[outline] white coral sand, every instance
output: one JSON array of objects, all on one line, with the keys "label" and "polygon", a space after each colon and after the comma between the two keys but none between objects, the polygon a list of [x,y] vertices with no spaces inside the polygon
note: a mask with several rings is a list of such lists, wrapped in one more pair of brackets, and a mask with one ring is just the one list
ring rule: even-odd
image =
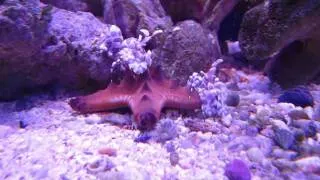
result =
[{"label": "white coral sand", "polygon": [[[178,112],[174,117],[168,112],[162,114],[162,118],[170,117],[177,125],[177,137],[164,143],[159,143],[152,140],[146,143],[140,143],[133,141],[140,133],[136,130],[130,130],[108,123],[101,123],[103,116],[97,114],[85,115],[75,114],[67,103],[67,99],[52,101],[41,99],[34,102],[34,107],[17,112],[15,108],[16,102],[0,103],[0,179],[59,179],[63,180],[70,179],[159,179],[228,179],[224,174],[224,169],[226,164],[234,159],[240,159],[246,163],[251,171],[252,179],[281,179],[287,177],[294,179],[298,177],[305,178],[316,178],[312,168],[320,168],[315,156],[310,155],[304,159],[295,160],[286,155],[295,153],[278,148],[269,136],[272,132],[271,125],[263,126],[260,132],[254,131],[254,127],[248,123],[258,118],[254,106],[268,107],[271,113],[280,113],[286,117],[288,108],[297,108],[291,105],[277,104],[275,98],[277,94],[262,92],[252,88],[250,83],[255,83],[249,79],[238,86],[245,87],[237,93],[241,96],[240,106],[231,108],[227,115],[220,118],[209,118],[205,120],[200,117],[192,117],[204,123],[208,121],[213,123],[220,131],[203,133],[190,131],[190,129],[183,124],[187,117],[182,117]],[[318,131],[317,137],[310,139],[306,139],[305,144],[318,145],[320,136]],[[319,92],[320,86],[312,85],[310,90],[314,95]],[[24,130],[17,127],[20,120],[28,124]],[[110,149],[113,155],[102,153],[101,149]],[[303,111],[314,114],[314,110],[306,107]],[[298,170],[290,170],[289,166],[301,168]],[[118,118],[127,118],[129,115],[119,115]],[[276,121],[270,117],[266,121]],[[318,105],[320,100],[316,98],[316,102]],[[262,98],[258,102],[256,97]],[[252,152],[249,157],[247,152]],[[282,166],[286,171],[281,171]],[[247,75],[250,77],[259,75]],[[252,131],[247,128],[252,127]]]}]

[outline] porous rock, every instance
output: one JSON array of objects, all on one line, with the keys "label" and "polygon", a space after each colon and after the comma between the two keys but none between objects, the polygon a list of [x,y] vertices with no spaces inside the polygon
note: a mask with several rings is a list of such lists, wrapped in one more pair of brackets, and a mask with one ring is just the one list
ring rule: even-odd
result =
[{"label": "porous rock", "polygon": [[172,139],[176,138],[178,135],[177,126],[173,120],[171,119],[163,119],[157,124],[155,132],[154,139],[158,142],[165,142]]},{"label": "porous rock", "polygon": [[2,6],[0,12],[0,79],[0,99],[12,99],[31,89],[52,85],[57,85],[69,89],[76,89],[88,87],[88,84],[93,87],[104,86],[108,83],[110,76],[110,68],[113,61],[102,51],[98,48],[109,34],[109,26],[102,23],[90,13],[82,12],[77,13],[50,7],[40,4],[39,0],[32,1],[6,1]]},{"label": "porous rock", "polygon": [[276,129],[275,133],[274,140],[278,145],[284,149],[288,149],[293,146],[295,139],[294,135],[290,130],[284,129]]},{"label": "porous rock", "polygon": [[177,165],[179,162],[179,154],[176,152],[172,152],[171,154],[170,152],[169,161],[170,159],[170,164],[173,166]]},{"label": "porous rock", "polygon": [[294,120],[305,119],[310,119],[307,113],[302,110],[294,110],[290,111],[288,115],[289,115],[290,118]]},{"label": "porous rock", "polygon": [[62,9],[66,9],[67,10],[76,12],[77,11],[88,11],[89,9],[88,4],[84,1],[86,0],[41,0],[41,2],[48,4],[50,4]]},{"label": "porous rock", "polygon": [[293,122],[293,126],[294,126],[302,131],[306,137],[312,137],[316,136],[318,130],[317,123],[316,125],[315,121],[303,120],[296,120],[294,121]]},{"label": "porous rock", "polygon": [[220,57],[220,50],[218,41],[215,33],[211,33],[204,28],[198,23],[191,20],[187,20],[180,23],[176,26],[170,29],[162,34],[163,37],[162,42],[158,42],[158,48],[153,50],[153,59],[155,65],[160,65],[164,71],[166,75],[175,80],[179,80],[181,84],[185,84],[189,76],[194,72],[207,71],[210,67],[213,61],[214,61]]},{"label": "porous rock", "polygon": [[[320,71],[320,62],[319,60],[320,54],[318,50],[320,45],[320,32],[317,30],[320,26],[320,1],[310,0],[303,1],[277,0],[268,0],[252,9],[247,12],[244,16],[239,35],[240,48],[248,60],[259,60],[266,59],[273,56],[272,60],[268,62],[265,70],[269,76],[273,81],[278,83],[283,87],[287,88],[310,81],[318,75]],[[273,55],[278,54],[277,57]]]},{"label": "porous rock", "polygon": [[228,94],[224,103],[229,106],[233,106],[235,107],[239,105],[240,101],[240,97],[237,93],[233,92],[232,92]]},{"label": "porous rock", "polygon": [[315,0],[299,1],[295,1],[295,2],[287,0],[282,1],[278,0],[268,0],[252,9],[245,14],[241,27],[239,38],[240,45],[243,52],[249,60],[266,58],[275,53],[294,40],[307,37],[311,37],[317,33],[317,29],[320,24],[319,18],[320,12],[319,10],[320,6],[320,2]]},{"label": "porous rock", "polygon": [[166,15],[164,10],[161,5],[159,0],[142,0],[138,1],[134,0],[103,0],[104,11],[104,22],[117,25],[121,30],[125,37],[136,37],[140,34],[139,31],[141,29],[146,29],[152,32],[158,29],[165,29],[169,28],[172,24],[170,17]]},{"label": "porous rock", "polygon": [[48,24],[48,20],[50,19],[50,14],[46,13],[43,8],[40,8],[40,2],[36,0],[30,1],[21,2],[20,4],[18,0],[11,1],[6,1],[2,3],[0,10],[0,59],[8,59],[13,56],[26,58],[31,56],[40,49],[42,45],[46,42],[46,37],[45,35]]}]

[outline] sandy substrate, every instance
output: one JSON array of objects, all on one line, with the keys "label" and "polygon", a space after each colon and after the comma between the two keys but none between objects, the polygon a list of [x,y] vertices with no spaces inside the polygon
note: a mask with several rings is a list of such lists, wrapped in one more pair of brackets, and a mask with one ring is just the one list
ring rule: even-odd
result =
[{"label": "sandy substrate", "polygon": [[[109,123],[102,123],[111,116],[94,114],[84,116],[74,113],[67,103],[68,98],[52,101],[36,97],[32,107],[17,112],[17,102],[1,103],[0,108],[0,166],[0,179],[10,179],[14,180],[23,179],[59,179],[63,180],[72,179],[126,179],[130,180],[155,179],[229,179],[224,175],[226,164],[235,159],[240,159],[249,167],[252,179],[319,179],[320,165],[318,154],[320,135],[318,131],[316,136],[304,139],[301,146],[309,147],[313,150],[303,153],[281,148],[273,141],[273,127],[278,126],[285,129],[290,126],[290,123],[281,123],[272,115],[279,114],[289,119],[288,112],[295,110],[303,111],[310,116],[311,122],[316,111],[312,108],[299,108],[289,104],[278,104],[276,99],[279,92],[266,89],[268,81],[263,77],[263,81],[253,82],[258,78],[252,75],[247,81],[238,84],[241,90],[236,91],[240,96],[240,104],[236,107],[229,107],[229,114],[221,119],[206,119],[205,122],[210,122],[218,130],[214,132],[198,132],[192,131],[184,124],[190,117],[180,115],[176,112],[167,112],[162,115],[162,119],[171,118],[176,125],[177,137],[164,142],[157,142],[154,138],[146,143],[134,142],[139,134],[139,130],[132,130]],[[319,103],[320,86],[311,85],[309,87],[316,101],[316,108]],[[252,125],[250,120],[267,121],[258,132],[256,125]],[[113,118],[131,119],[129,114],[118,115],[112,114]],[[27,126],[23,129],[19,128],[19,121],[26,122]],[[205,120],[195,117],[191,117],[200,121]]]}]

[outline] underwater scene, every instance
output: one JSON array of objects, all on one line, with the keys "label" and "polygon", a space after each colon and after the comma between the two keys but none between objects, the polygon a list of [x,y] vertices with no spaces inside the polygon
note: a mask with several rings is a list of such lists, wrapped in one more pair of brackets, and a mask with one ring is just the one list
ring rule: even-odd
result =
[{"label": "underwater scene", "polygon": [[320,0],[0,0],[0,180],[320,180]]}]

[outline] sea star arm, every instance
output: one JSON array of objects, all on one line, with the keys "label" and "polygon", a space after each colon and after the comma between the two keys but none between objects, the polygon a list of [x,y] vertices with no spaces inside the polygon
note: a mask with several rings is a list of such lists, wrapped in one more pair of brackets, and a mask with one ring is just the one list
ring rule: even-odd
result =
[{"label": "sea star arm", "polygon": [[86,96],[77,97],[77,98],[71,100],[70,103],[71,107],[75,110],[83,113],[96,112],[110,110],[129,106],[129,101],[131,97],[131,92],[126,91],[123,87],[111,84],[113,85],[109,86],[106,90],[101,90],[93,94]]},{"label": "sea star arm", "polygon": [[201,101],[199,96],[196,92],[192,92],[187,89],[185,88],[187,87],[176,87],[178,88],[170,89],[165,92],[165,102],[164,106],[167,107],[171,108],[184,109],[197,109],[201,108]]}]

